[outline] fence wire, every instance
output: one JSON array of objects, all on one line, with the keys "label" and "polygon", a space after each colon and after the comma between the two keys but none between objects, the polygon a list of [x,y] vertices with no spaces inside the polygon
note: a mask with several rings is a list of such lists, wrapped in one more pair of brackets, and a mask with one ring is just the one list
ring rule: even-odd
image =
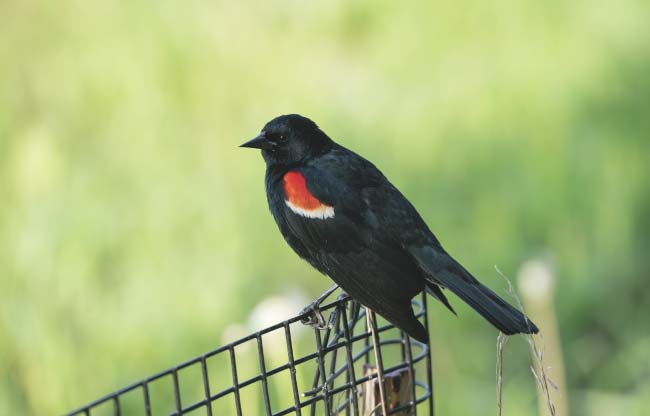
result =
[{"label": "fence wire", "polygon": [[[321,311],[330,313],[330,327],[322,331],[304,326],[299,315],[201,355],[127,386],[78,408],[66,415],[208,415],[261,415],[274,416],[289,415],[380,415],[382,410],[365,408],[373,391],[379,372],[386,379],[392,374],[407,374],[409,388],[408,399],[401,402],[392,401],[387,414],[411,415],[418,413],[432,415],[434,408],[430,350],[427,345],[412,339],[386,321],[366,318],[366,310],[346,296],[340,296],[337,300],[321,307]],[[416,315],[429,331],[426,310],[426,294],[413,300]],[[371,328],[377,333],[379,348],[375,357]],[[383,371],[376,371],[377,361]],[[313,336],[313,343],[309,339],[309,331]]]}]

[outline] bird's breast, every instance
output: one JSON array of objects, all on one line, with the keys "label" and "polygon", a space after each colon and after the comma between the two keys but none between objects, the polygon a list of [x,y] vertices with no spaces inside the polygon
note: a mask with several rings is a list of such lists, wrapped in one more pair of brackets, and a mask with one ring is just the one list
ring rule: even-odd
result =
[{"label": "bird's breast", "polygon": [[298,171],[289,171],[283,177],[283,186],[285,197],[285,203],[292,212],[298,215],[309,218],[322,219],[334,218],[335,213],[333,207],[323,203],[308,191],[307,186],[306,179],[302,173]]}]

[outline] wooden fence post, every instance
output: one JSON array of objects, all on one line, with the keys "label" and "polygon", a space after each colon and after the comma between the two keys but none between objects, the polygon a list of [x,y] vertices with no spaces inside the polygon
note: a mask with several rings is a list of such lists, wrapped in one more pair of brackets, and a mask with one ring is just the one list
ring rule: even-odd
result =
[{"label": "wooden fence post", "polygon": [[[410,371],[407,367],[384,375],[385,383],[386,406],[388,411],[402,405],[409,403],[411,400],[411,382]],[[364,383],[361,390],[363,397],[363,401],[362,416],[383,416],[381,405],[381,395],[378,378],[373,378]],[[364,376],[371,375],[377,373],[377,367],[368,364],[364,366]],[[415,414],[414,408],[408,408],[393,414],[397,416],[407,416]]]}]

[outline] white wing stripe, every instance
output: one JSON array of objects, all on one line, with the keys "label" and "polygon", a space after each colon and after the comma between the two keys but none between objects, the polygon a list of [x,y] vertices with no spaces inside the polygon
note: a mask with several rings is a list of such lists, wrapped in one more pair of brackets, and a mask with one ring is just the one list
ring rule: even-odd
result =
[{"label": "white wing stripe", "polygon": [[299,215],[304,217],[311,218],[322,219],[333,218],[335,214],[333,207],[321,204],[319,207],[312,210],[309,210],[296,206],[289,201],[285,200],[286,205],[290,208],[292,212]]}]

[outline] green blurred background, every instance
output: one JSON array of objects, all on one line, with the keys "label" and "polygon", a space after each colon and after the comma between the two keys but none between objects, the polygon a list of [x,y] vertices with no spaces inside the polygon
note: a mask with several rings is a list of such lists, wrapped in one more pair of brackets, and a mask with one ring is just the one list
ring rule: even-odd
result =
[{"label": "green blurred background", "polygon": [[[555,299],[572,413],[589,415],[642,414],[650,405],[650,291],[648,285],[650,234],[650,7],[646,0],[597,1],[443,2],[402,3],[385,1],[325,2],[115,2],[3,0],[0,10],[0,414],[59,414],[124,385],[213,348],[249,330],[251,309],[268,297],[294,292],[309,300],[330,284],[287,249],[267,209],[263,183],[264,165],[258,153],[236,148],[276,115],[295,111],[313,119],[333,138],[370,159],[406,194],[451,253],[500,294],[507,286],[493,266],[514,278],[523,262],[540,255],[553,261],[557,278]],[[432,343],[439,414],[495,414],[495,330],[454,298],[459,319],[432,302]],[[535,414],[537,407],[526,342],[520,337],[509,341],[505,354],[504,415]]]}]

